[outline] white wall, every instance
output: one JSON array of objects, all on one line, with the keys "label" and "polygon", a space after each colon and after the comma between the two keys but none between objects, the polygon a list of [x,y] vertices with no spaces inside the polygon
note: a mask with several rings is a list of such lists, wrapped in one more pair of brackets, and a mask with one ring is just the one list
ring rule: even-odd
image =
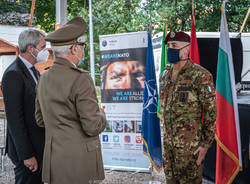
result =
[{"label": "white wall", "polygon": [[[250,33],[242,33],[241,36],[242,43],[243,49],[243,65],[242,72],[241,76],[242,76],[249,70],[250,70],[250,37]],[[218,38],[220,37],[220,33],[218,32],[197,32],[197,38]],[[249,72],[249,73],[242,78],[242,81],[250,81],[250,71]],[[155,62],[160,62],[160,60],[156,60],[156,56],[160,54],[159,51],[159,49],[156,49],[154,50]],[[230,38],[234,38],[238,36],[238,33],[229,33],[230,37]],[[153,37],[154,39],[158,37],[162,36],[162,33],[163,32],[159,33]],[[160,43],[158,42],[157,44],[161,44],[161,41]],[[186,32],[189,34],[190,34],[190,32]],[[153,44],[154,46],[154,41]]]},{"label": "white wall", "polygon": [[245,75],[242,79],[242,81],[250,81],[250,33],[246,34],[243,34],[241,38],[242,39],[243,51],[243,63],[242,76],[248,71],[249,71],[247,75]]},{"label": "white wall", "polygon": [[[250,33],[243,33],[241,34],[241,38],[243,49],[243,65],[241,77],[242,76],[249,70],[250,70]],[[220,33],[218,32],[197,32],[197,38],[218,38],[220,37]],[[242,81],[250,81],[250,72],[242,78]],[[229,33],[230,38],[236,38],[238,35],[238,33]]]},{"label": "white wall", "polygon": [[4,72],[7,68],[16,58],[16,56],[14,55],[4,55],[0,56],[0,81],[2,81],[2,77]]},{"label": "white wall", "polygon": [[1,25],[0,26],[0,38],[1,38],[8,41],[13,44],[16,45],[18,45],[18,37],[21,32],[26,29],[28,29],[28,27],[17,26]]}]

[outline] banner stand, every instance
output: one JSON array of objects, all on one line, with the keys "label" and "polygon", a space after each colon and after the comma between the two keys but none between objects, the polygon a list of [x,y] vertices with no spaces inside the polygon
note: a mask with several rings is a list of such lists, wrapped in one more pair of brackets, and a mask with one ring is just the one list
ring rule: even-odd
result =
[{"label": "banner stand", "polygon": [[154,180],[154,175],[153,168],[152,164],[150,164],[150,168],[149,171],[151,174],[150,180],[149,181],[145,181],[141,184],[163,184],[159,181]]},{"label": "banner stand", "polygon": [[150,167],[148,169],[142,168],[125,167],[111,166],[106,166],[104,167],[106,172],[109,173],[113,171],[121,171],[132,172],[131,175],[133,175],[139,173],[150,173],[150,177],[149,180],[141,182],[143,183],[141,184],[162,184],[162,182],[155,180],[154,179],[155,175],[153,171],[153,167],[150,163]]},{"label": "banner stand", "polygon": [[99,36],[100,40],[100,56],[101,88],[101,107],[105,112],[107,120],[107,124],[105,129],[100,136],[102,147],[102,151],[104,167],[106,169],[137,172],[149,172],[150,168],[150,163],[148,157],[143,154],[143,141],[141,136],[142,130],[143,93],[144,89],[145,69],[147,46],[147,32],[136,32],[130,33]]},{"label": "banner stand", "polygon": [[131,175],[133,175],[139,173],[150,173],[150,177],[149,180],[141,182],[143,183],[141,184],[162,184],[162,182],[154,180],[154,176],[153,167],[150,163],[150,167],[148,169],[142,168],[125,167],[109,166],[105,166],[104,169],[105,167],[105,172],[107,173],[111,173],[113,171],[121,171],[132,172]]},{"label": "banner stand", "polygon": [[142,168],[132,167],[128,167],[114,166],[104,165],[104,169],[106,170],[110,170],[110,172],[115,171],[126,171],[135,172],[132,174],[141,173],[151,173],[152,176],[152,172],[150,168],[146,169],[148,168]]}]

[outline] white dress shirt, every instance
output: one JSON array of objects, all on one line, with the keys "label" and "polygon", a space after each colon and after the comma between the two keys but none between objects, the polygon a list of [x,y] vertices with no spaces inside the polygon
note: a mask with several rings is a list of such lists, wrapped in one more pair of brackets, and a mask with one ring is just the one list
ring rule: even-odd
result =
[{"label": "white dress shirt", "polygon": [[32,72],[31,67],[33,67],[33,65],[24,58],[19,55],[19,57],[22,61],[30,73],[34,80],[37,85],[37,80],[35,76],[34,75],[33,70]]}]

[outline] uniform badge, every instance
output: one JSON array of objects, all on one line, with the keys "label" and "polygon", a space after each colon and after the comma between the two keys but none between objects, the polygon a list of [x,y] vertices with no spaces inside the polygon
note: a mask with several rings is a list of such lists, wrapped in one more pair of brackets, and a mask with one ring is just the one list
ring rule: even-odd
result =
[{"label": "uniform badge", "polygon": [[165,78],[168,72],[167,70],[164,70],[160,76],[159,79],[160,87],[160,91],[162,89],[165,83]]},{"label": "uniform badge", "polygon": [[173,32],[170,33],[170,38],[174,38],[175,37],[175,33]]},{"label": "uniform badge", "polygon": [[179,97],[180,97],[179,101],[183,103],[186,103],[187,102],[188,94],[187,92],[181,92]]},{"label": "uniform badge", "polygon": [[179,86],[177,90],[178,91],[191,91],[192,89],[192,87],[190,86]]},{"label": "uniform badge", "polygon": [[212,90],[210,85],[206,85],[206,88],[208,92],[211,92]]},{"label": "uniform badge", "polygon": [[165,76],[168,74],[168,70],[164,70],[160,76],[160,80],[164,80]]}]

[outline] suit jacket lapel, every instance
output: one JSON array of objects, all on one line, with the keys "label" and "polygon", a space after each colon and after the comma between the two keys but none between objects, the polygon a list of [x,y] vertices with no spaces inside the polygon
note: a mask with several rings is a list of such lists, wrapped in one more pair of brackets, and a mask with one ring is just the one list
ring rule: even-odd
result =
[{"label": "suit jacket lapel", "polygon": [[28,78],[34,88],[36,85],[36,84],[32,76],[27,68],[21,59],[18,57],[17,59],[17,63],[20,68],[23,72],[26,78]]}]

